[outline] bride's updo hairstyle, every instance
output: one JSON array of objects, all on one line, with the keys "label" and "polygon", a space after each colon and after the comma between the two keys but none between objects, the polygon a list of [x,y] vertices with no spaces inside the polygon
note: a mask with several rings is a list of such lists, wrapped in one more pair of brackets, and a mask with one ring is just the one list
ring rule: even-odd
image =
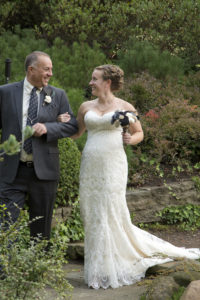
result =
[{"label": "bride's updo hairstyle", "polygon": [[97,70],[103,71],[102,72],[102,76],[103,80],[107,80],[110,79],[111,81],[111,91],[118,91],[123,87],[124,79],[124,73],[122,69],[119,66],[108,64],[104,65],[102,65],[95,68]]}]

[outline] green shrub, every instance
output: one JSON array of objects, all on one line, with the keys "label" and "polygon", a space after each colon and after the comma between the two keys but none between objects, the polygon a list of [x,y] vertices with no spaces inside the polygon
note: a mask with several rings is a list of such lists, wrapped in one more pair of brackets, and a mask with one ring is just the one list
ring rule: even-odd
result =
[{"label": "green shrub", "polygon": [[[35,50],[45,51],[46,53],[48,48],[47,43],[44,39],[35,39],[33,30],[27,29],[21,30],[17,26],[15,34],[11,33],[12,32],[7,31],[0,36],[0,54],[1,52],[0,60],[0,64],[3,69],[5,65],[5,59],[10,57],[11,61],[11,75],[10,82],[21,81],[25,76],[24,64],[25,58],[28,54]],[[4,72],[0,72],[0,84],[5,84],[5,77]],[[30,38],[31,35],[34,38]]]},{"label": "green shrub", "polygon": [[59,140],[60,162],[60,178],[57,191],[56,205],[59,206],[65,206],[67,203],[72,202],[78,197],[79,181],[80,156],[80,153],[75,142],[68,138],[63,139]]},{"label": "green shrub", "polygon": [[162,52],[160,50],[157,46],[154,46],[148,42],[141,42],[136,40],[130,39],[130,40],[125,47],[125,51],[118,51],[118,63],[123,69],[127,75],[132,75],[137,72],[137,73],[143,71],[148,71],[152,75],[160,79],[164,79],[169,76],[173,77],[177,77],[184,74],[184,64],[183,60],[176,56],[172,55],[166,50]]},{"label": "green shrub", "polygon": [[185,230],[194,230],[198,228],[200,228],[200,206],[198,205],[186,204],[188,205],[178,206],[173,206],[164,208],[161,212],[157,213],[159,217],[160,215],[162,223],[171,225],[176,224],[181,228]]},{"label": "green shrub", "polygon": [[[0,32],[9,29],[14,32],[15,25],[20,25],[21,28],[33,28],[39,37],[47,39],[50,46],[57,37],[61,37],[69,48],[75,42],[85,42],[92,47],[94,41],[98,42],[106,55],[111,58],[116,57],[118,50],[125,47],[127,40],[131,37],[141,41],[148,41],[163,51],[167,51],[184,59],[185,65],[189,70],[199,63],[199,43],[198,45],[200,30],[199,18],[200,12],[200,5],[199,1],[189,0],[168,0],[163,2],[159,0],[149,1],[144,0],[134,1],[115,0],[105,1],[94,0],[68,1],[62,0],[58,1],[52,0],[45,1],[33,0],[21,1],[16,0],[12,1],[3,1],[0,5]],[[168,70],[168,63],[163,61],[163,69]]]},{"label": "green shrub", "polygon": [[64,41],[59,38],[56,38],[51,48],[50,49],[50,53],[54,66],[53,72],[55,77],[62,85],[66,90],[70,88],[86,88],[90,80],[93,69],[97,66],[106,62],[106,58],[102,51],[97,43],[93,43],[92,48],[85,43],[79,43],[75,42],[70,46],[67,47]]},{"label": "green shrub", "polygon": [[193,105],[197,105],[200,106],[200,71],[199,71],[195,73],[191,73],[183,78],[182,79],[179,84],[182,90],[182,94],[183,94],[185,99],[189,100],[189,103]]},{"label": "green shrub", "polygon": [[[33,51],[38,50],[48,53],[51,57],[53,64],[53,73],[54,75],[50,84],[54,83],[57,87],[61,87],[66,91],[70,89],[77,89],[79,97],[83,98],[85,93],[84,89],[87,87],[90,80],[93,69],[98,65],[105,63],[106,59],[98,44],[95,42],[91,48],[85,43],[79,44],[75,42],[70,46],[68,48],[62,39],[56,38],[51,48],[47,45],[47,41],[43,39],[30,38],[30,36],[34,36],[34,31],[30,29],[25,29],[21,30],[17,26],[14,34],[8,31],[7,31],[0,36],[0,51],[1,55],[0,60],[0,64],[5,70],[5,58],[11,58],[11,75],[10,82],[22,80],[25,76],[24,65],[24,61],[26,56]],[[0,75],[0,83],[5,84],[5,76],[3,71]],[[83,89],[81,93],[81,89]]]},{"label": "green shrub", "polygon": [[66,253],[66,244],[63,243],[58,235],[55,235],[53,239],[51,239],[48,252],[47,247],[48,241],[37,239],[36,241],[30,240],[30,237],[28,227],[28,214],[26,210],[22,210],[20,216],[15,224],[10,225],[9,229],[4,231],[4,226],[0,226],[0,260],[3,267],[3,277],[1,278],[0,291],[0,299],[5,300],[25,299],[29,300],[34,299],[44,299],[43,297],[46,293],[46,288],[48,284],[56,292],[58,297],[55,299],[69,299],[72,288],[66,279],[62,267],[64,262],[66,263],[65,257]]},{"label": "green shrub", "polygon": [[[199,47],[198,43],[200,28],[199,20],[200,8],[200,2],[191,0],[168,0],[164,2],[159,0],[149,1],[142,0],[138,1],[102,1],[96,0],[90,1],[86,0],[78,1],[67,1],[63,0],[56,3],[52,0],[46,6],[46,14],[44,14],[43,21],[37,28],[38,34],[46,37],[51,41],[60,36],[69,46],[75,41],[85,41],[91,46],[94,40],[98,42],[109,58],[115,56],[118,49],[124,48],[124,45],[130,36],[134,37],[138,40],[146,40],[159,47],[162,51],[166,50],[173,54],[183,58],[189,68],[199,63]],[[167,62],[162,62],[164,68],[168,69]]]},{"label": "green shrub", "polygon": [[[125,79],[124,89],[117,94],[123,99],[131,103],[139,112],[139,114],[143,114],[147,112],[151,109],[156,109],[168,104],[172,98],[175,102],[177,98],[182,100],[186,99],[183,94],[185,85],[179,84],[171,79],[165,80],[164,82],[152,76],[147,72],[140,73],[134,73],[129,77],[128,75]],[[193,90],[191,87],[191,94]],[[190,97],[188,94],[188,99]]]},{"label": "green shrub", "polygon": [[84,232],[83,223],[80,214],[80,209],[79,198],[72,202],[74,203],[70,203],[71,209],[70,215],[68,217],[65,222],[61,222],[56,225],[52,230],[52,235],[54,238],[55,234],[55,233],[59,235],[60,239],[64,241],[63,242],[67,243],[70,241],[83,241],[84,239]]},{"label": "green shrub", "polygon": [[194,185],[197,191],[200,192],[200,177],[198,176],[192,176],[192,178],[191,178],[194,183]]},{"label": "green shrub", "polygon": [[159,110],[150,110],[142,119],[144,131],[146,138],[142,145],[143,152],[147,152],[149,157],[157,158],[159,162],[176,165],[177,160],[187,161],[193,163],[199,160],[200,150],[199,144],[200,132],[200,109],[196,106],[194,107],[189,105],[187,101],[180,101],[171,101]]},{"label": "green shrub", "polygon": [[0,13],[1,17],[0,26],[0,31],[1,33],[1,28],[7,30],[13,30],[16,25],[20,25],[21,28],[32,28],[36,25],[39,25],[42,21],[44,16],[44,12],[45,10],[47,14],[47,5],[49,1],[32,0],[20,1],[16,0],[12,1],[10,1],[4,0],[6,1],[1,1],[0,6]]},{"label": "green shrub", "polygon": [[76,88],[69,88],[67,89],[67,93],[70,103],[70,104],[72,108],[74,115],[77,116],[78,110],[81,104],[85,101],[84,92],[83,90]]},{"label": "green shrub", "polygon": [[127,40],[128,35],[131,31],[131,26],[128,26],[129,18],[130,3],[125,3],[121,0],[117,1],[103,1],[95,0],[69,1],[61,0],[57,2],[53,1],[49,1],[47,9],[48,13],[44,14],[43,22],[37,27],[37,31],[38,35],[47,37],[50,42],[57,37],[61,37],[66,42],[68,46],[72,44],[76,41],[80,43],[84,41],[91,46],[96,39],[104,50],[109,56],[113,54],[113,49],[115,49],[117,45],[121,44],[123,40]]}]

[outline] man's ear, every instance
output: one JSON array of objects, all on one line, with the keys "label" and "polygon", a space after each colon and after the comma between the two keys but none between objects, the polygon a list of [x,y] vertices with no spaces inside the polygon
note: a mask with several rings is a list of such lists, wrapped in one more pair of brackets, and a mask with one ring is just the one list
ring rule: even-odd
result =
[{"label": "man's ear", "polygon": [[33,66],[28,66],[28,72],[32,72],[34,68]]}]

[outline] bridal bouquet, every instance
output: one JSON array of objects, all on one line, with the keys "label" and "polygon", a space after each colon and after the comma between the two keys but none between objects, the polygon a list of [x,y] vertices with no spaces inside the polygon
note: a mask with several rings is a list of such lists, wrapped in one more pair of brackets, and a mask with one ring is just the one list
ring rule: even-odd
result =
[{"label": "bridal bouquet", "polygon": [[134,112],[130,111],[116,111],[112,117],[111,122],[111,124],[115,124],[116,127],[121,126],[122,126],[123,130],[123,132],[127,132],[127,131],[129,127],[130,123],[135,123],[139,118]]}]

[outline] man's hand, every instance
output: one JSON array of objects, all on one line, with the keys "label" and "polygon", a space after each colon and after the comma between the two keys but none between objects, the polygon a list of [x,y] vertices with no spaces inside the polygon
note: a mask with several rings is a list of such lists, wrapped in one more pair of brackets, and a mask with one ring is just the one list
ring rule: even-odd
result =
[{"label": "man's hand", "polygon": [[47,133],[47,129],[45,125],[41,123],[37,123],[32,126],[32,127],[34,131],[34,134],[33,135],[38,137],[44,135],[42,134],[46,134]]}]

